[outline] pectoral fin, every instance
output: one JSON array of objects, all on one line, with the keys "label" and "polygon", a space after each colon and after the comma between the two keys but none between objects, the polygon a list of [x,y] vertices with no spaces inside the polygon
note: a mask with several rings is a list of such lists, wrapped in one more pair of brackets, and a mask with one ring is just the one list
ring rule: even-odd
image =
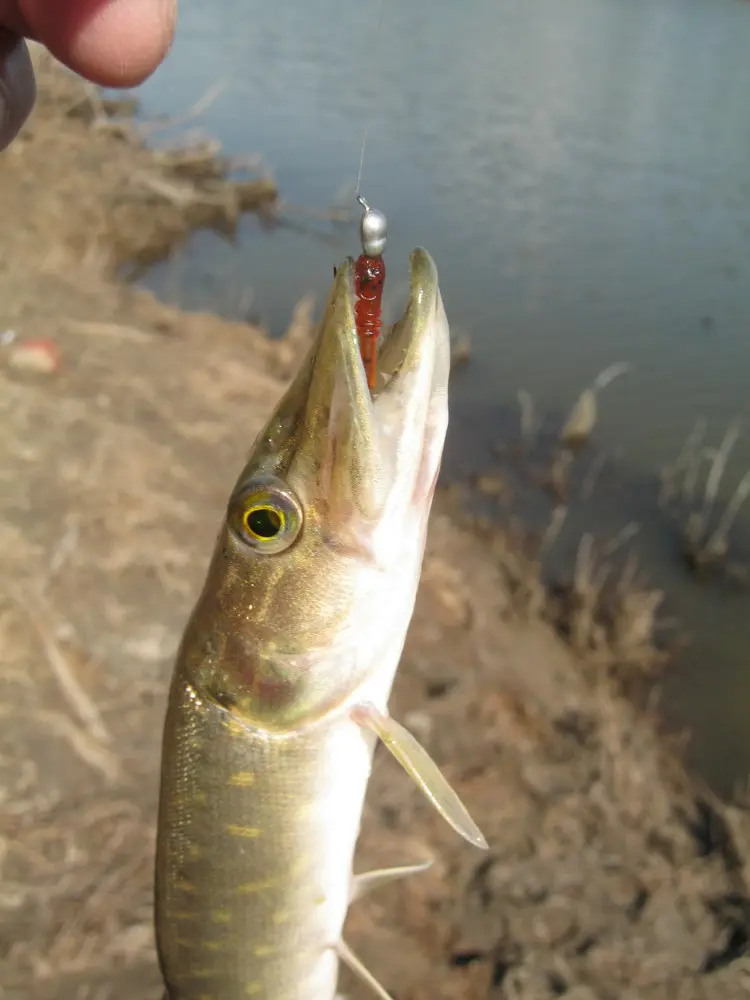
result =
[{"label": "pectoral fin", "polygon": [[361,898],[372,890],[390,882],[413,874],[417,874],[425,871],[431,867],[432,861],[425,862],[385,869],[374,870],[353,876],[350,893],[350,902]]},{"label": "pectoral fin", "polygon": [[336,946],[336,950],[340,958],[361,982],[368,986],[380,1000],[394,1000],[391,996],[367,969],[355,954],[351,950],[343,940]]},{"label": "pectoral fin", "polygon": [[463,837],[474,845],[485,850],[489,848],[486,840],[457,795],[428,754],[411,733],[389,716],[382,713],[372,705],[366,704],[352,709],[352,718],[360,725],[374,732],[417,784],[445,820]]}]

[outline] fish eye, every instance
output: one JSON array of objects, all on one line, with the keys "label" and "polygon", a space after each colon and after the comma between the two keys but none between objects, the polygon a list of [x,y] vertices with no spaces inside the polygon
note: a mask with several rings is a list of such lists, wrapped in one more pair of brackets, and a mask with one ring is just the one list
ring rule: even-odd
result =
[{"label": "fish eye", "polygon": [[244,485],[230,503],[228,518],[230,526],[239,538],[255,550],[267,554],[274,554],[288,549],[298,536],[302,525],[302,510],[298,500],[286,486],[274,479],[265,479]]}]

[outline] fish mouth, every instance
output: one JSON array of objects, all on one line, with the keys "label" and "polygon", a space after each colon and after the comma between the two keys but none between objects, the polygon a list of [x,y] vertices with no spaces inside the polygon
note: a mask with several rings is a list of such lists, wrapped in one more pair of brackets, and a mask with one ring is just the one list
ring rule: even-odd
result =
[{"label": "fish mouth", "polygon": [[[376,384],[371,394],[373,399],[377,399],[393,378],[417,365],[419,361],[420,351],[432,349],[439,352],[441,346],[439,332],[436,326],[437,314],[441,307],[437,269],[431,255],[423,248],[417,248],[410,254],[410,271],[409,296],[402,317],[381,337],[376,357]],[[350,294],[353,308],[356,300],[353,284],[353,261],[349,257],[345,263],[350,272],[349,279]]]},{"label": "fish mouth", "polygon": [[416,248],[410,255],[409,297],[402,317],[380,338],[376,358],[376,383],[374,389],[369,389],[360,350],[355,314],[354,260],[349,257],[335,270],[334,279],[316,340],[308,360],[311,365],[309,388],[310,404],[324,403],[338,393],[348,396],[351,405],[361,407],[364,401],[371,400],[374,404],[392,382],[428,361],[444,361],[449,350],[447,324],[440,324],[442,308],[436,266],[430,254],[422,248]]},{"label": "fish mouth", "polygon": [[360,351],[355,314],[354,261],[349,257],[337,268],[318,332],[305,362],[256,444],[256,458],[264,471],[283,476],[309,496],[325,497],[330,503],[353,505],[367,518],[377,517],[395,487],[408,487],[407,479],[418,472],[425,450],[440,457],[447,421],[447,387],[450,364],[449,330],[440,294],[436,267],[428,251],[418,247],[410,255],[410,293],[403,316],[382,339],[377,355],[375,388],[371,393]]}]

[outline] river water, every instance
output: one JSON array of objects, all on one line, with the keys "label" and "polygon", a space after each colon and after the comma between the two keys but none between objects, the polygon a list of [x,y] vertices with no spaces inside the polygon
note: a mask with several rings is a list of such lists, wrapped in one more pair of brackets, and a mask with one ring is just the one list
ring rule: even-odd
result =
[{"label": "river water", "polygon": [[[565,410],[597,372],[616,360],[633,362],[635,371],[612,384],[603,397],[598,436],[636,477],[652,476],[675,455],[698,417],[707,418],[714,443],[734,416],[750,416],[750,5],[733,0],[387,0],[379,33],[380,1],[291,0],[275,5],[255,0],[213,0],[212,4],[183,3],[177,42],[166,64],[140,91],[146,115],[182,113],[219,81],[224,88],[199,121],[232,154],[261,153],[289,203],[322,211],[355,183],[364,124],[370,127],[362,191],[389,216],[389,285],[393,295],[403,294],[408,250],[417,243],[428,247],[438,263],[444,300],[454,327],[471,333],[472,362],[453,381],[453,434],[464,435],[467,451],[479,448],[472,430],[524,388],[547,407]],[[695,583],[663,547],[645,554],[696,639],[664,693],[669,720],[692,730],[691,759],[721,789],[750,772],[750,596]],[[186,305],[246,315],[281,333],[299,296],[311,290],[320,300],[341,254],[357,252],[356,228],[311,224],[298,215],[298,226],[265,232],[254,217],[243,221],[236,247],[199,233],[176,262],[155,268],[147,282]],[[728,491],[750,465],[750,426],[728,466]]]}]

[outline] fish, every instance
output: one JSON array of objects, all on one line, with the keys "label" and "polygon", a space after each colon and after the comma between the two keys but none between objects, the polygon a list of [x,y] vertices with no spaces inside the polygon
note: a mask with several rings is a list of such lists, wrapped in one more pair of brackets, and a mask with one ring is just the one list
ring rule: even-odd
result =
[{"label": "fish", "polygon": [[428,860],[354,876],[353,860],[375,746],[380,740],[454,829],[474,846],[487,850],[487,842],[455,792],[413,735],[389,715],[388,702],[413,612],[448,420],[449,330],[434,261],[419,247],[410,255],[410,292],[406,310],[379,348],[375,387],[370,389],[358,346],[352,259],[337,268],[322,319],[306,360],[255,442],[230,496],[203,589],[189,620],[175,661],[165,717],[156,851],[155,922],[158,955],[168,1000],[334,1000],[341,961],[384,1000],[389,994],[341,937],[349,904],[381,884],[426,869]]}]

